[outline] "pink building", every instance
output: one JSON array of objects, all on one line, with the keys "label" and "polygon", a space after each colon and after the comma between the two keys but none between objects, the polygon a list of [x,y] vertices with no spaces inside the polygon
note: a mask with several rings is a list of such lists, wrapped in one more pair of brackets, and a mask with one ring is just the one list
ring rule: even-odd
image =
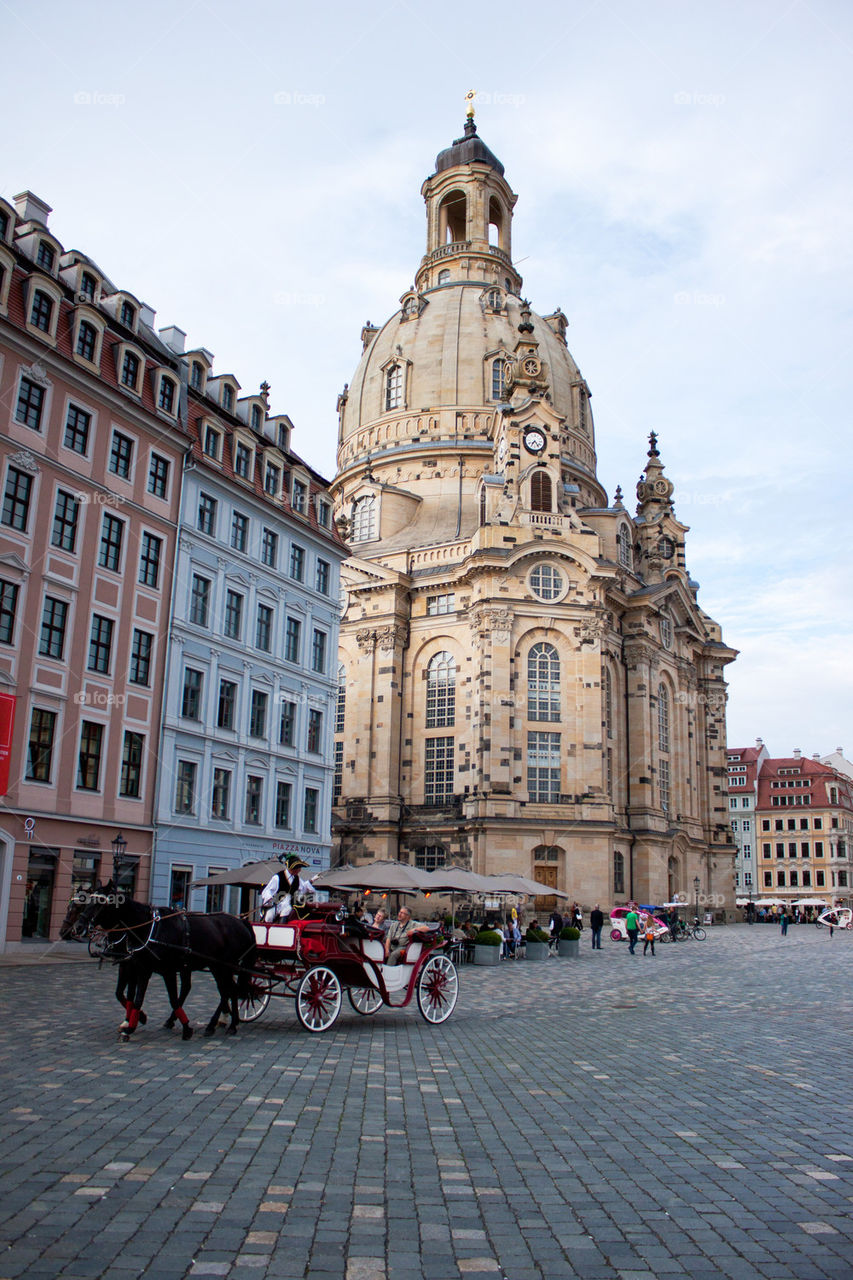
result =
[{"label": "pink building", "polygon": [[0,200],[0,691],[17,698],[8,790],[0,805],[0,949],[23,946],[31,939],[54,939],[74,887],[110,877],[117,849],[122,879],[144,898],[148,893],[161,706],[183,460],[189,443],[184,427],[186,394],[180,356],[184,334],[174,329],[153,332],[153,313],[129,293],[119,291],[87,257],[64,249],[47,227],[49,208],[28,191],[15,199],[15,208]]}]

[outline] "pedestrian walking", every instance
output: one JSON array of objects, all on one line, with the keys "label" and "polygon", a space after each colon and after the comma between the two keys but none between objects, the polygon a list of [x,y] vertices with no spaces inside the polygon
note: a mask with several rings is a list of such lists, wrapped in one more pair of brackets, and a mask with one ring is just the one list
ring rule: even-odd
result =
[{"label": "pedestrian walking", "polygon": [[644,927],[644,939],[643,956],[650,947],[653,958],[655,955],[655,927],[653,918],[649,915],[646,919]]},{"label": "pedestrian walking", "polygon": [[626,930],[629,941],[629,953],[634,955],[639,932],[639,918],[635,908],[631,906],[625,918],[626,922]]},{"label": "pedestrian walking", "polygon": [[559,910],[555,907],[552,912],[549,919],[550,931],[550,949],[553,954],[556,950],[563,924],[563,917]]},{"label": "pedestrian walking", "polygon": [[592,936],[592,949],[601,949],[601,938],[604,921],[604,917],[599,904],[596,904],[590,915],[590,925]]},{"label": "pedestrian walking", "polygon": [[784,906],[780,912],[780,917],[779,915],[781,930],[781,936],[785,936],[787,935],[789,919],[786,908]]}]

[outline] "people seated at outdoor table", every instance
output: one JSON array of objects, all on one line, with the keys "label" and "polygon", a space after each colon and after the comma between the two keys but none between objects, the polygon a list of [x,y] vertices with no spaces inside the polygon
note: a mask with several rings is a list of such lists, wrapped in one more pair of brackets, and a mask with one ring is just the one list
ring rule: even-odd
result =
[{"label": "people seated at outdoor table", "polygon": [[403,906],[399,909],[396,920],[390,925],[386,935],[385,946],[386,964],[395,965],[404,961],[406,947],[416,932],[424,926],[412,920],[411,912],[408,907]]},{"label": "people seated at outdoor table", "polygon": [[507,922],[505,932],[505,942],[507,957],[510,959],[516,959],[517,950],[522,940],[522,936],[516,920],[510,918]]}]

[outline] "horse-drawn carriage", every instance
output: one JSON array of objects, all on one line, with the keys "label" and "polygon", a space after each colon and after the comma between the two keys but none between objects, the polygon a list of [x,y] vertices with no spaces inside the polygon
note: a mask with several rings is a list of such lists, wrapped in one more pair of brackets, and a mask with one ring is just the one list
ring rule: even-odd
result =
[{"label": "horse-drawn carriage", "polygon": [[117,998],[126,1010],[125,1037],[145,1020],[140,1008],[152,973],[163,975],[172,1009],[167,1025],[180,1021],[186,1038],[193,1033],[182,1005],[190,989],[190,972],[207,969],[213,974],[221,1000],[205,1031],[212,1035],[220,1013],[231,1012],[229,1031],[233,1033],[240,1021],[253,1022],[264,1014],[272,997],[294,998],[298,1022],[313,1033],[331,1029],[341,1010],[344,990],[354,1011],[366,1017],[384,1007],[403,1008],[415,998],[422,1017],[434,1026],[444,1022],[452,1013],[458,997],[458,976],[440,927],[425,926],[412,935],[398,964],[386,965],[383,934],[354,919],[340,904],[323,904],[302,908],[282,923],[251,924],[225,913],[170,912],[125,899],[110,886],[74,897],[60,936],[89,940],[94,931],[100,938],[99,954],[119,964]]}]

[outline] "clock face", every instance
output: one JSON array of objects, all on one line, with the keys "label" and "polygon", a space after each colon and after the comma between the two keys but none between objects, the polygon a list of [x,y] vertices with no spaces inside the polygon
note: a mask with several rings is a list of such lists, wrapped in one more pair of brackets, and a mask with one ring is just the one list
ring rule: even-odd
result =
[{"label": "clock face", "polygon": [[540,430],[535,428],[527,431],[524,436],[524,443],[527,450],[533,453],[541,453],[545,447],[546,441],[544,433]]}]

